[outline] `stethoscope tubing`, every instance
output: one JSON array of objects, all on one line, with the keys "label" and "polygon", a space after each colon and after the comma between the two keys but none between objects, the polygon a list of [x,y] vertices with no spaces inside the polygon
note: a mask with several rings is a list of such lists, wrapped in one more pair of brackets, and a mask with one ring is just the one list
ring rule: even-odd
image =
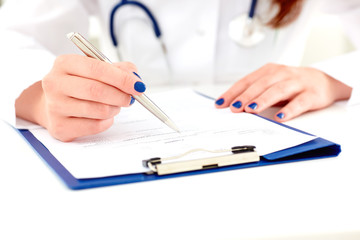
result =
[{"label": "stethoscope tubing", "polygon": [[128,5],[133,5],[138,7],[142,9],[147,15],[150,19],[153,25],[154,33],[157,38],[161,38],[161,33],[159,25],[153,14],[151,12],[145,5],[137,1],[127,0],[122,0],[122,1],[114,6],[111,12],[110,17],[110,33],[112,42],[115,47],[119,46],[118,45],[118,42],[115,33],[114,19],[116,14],[117,10],[123,6]]},{"label": "stethoscope tubing", "polygon": [[[135,0],[121,0],[119,3],[114,6],[111,12],[110,17],[110,33],[113,46],[118,47],[118,42],[115,33],[115,25],[114,21],[117,10],[123,6],[128,5],[132,5],[138,7],[146,13],[146,14],[149,18],[153,26],[154,33],[156,37],[160,40],[161,40],[161,34],[162,36],[158,22],[155,18],[155,17],[147,6],[140,2]],[[246,28],[246,24],[252,26],[254,21],[257,2],[257,0],[251,0],[250,8],[248,13],[247,14],[247,19],[241,21],[245,21],[244,23],[240,22],[240,26],[245,24],[244,29]],[[263,36],[260,40],[256,40],[254,44],[249,44],[249,40],[244,40],[232,39],[236,42],[240,44],[238,45],[251,46],[256,45],[257,43],[263,39]],[[241,43],[242,41],[246,41],[248,43]]]},{"label": "stethoscope tubing", "polygon": [[248,17],[252,19],[254,17],[255,13],[256,6],[257,2],[257,0],[252,0],[250,7],[250,8],[249,12]]}]

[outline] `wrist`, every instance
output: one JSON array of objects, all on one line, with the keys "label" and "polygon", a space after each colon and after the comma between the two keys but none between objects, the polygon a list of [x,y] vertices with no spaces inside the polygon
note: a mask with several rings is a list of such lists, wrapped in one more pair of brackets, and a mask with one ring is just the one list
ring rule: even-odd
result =
[{"label": "wrist", "polygon": [[331,92],[333,93],[335,101],[346,100],[350,98],[352,92],[352,88],[344,83],[340,81],[325,73],[324,73],[325,75],[328,79],[330,83]]},{"label": "wrist", "polygon": [[23,91],[20,96],[16,99],[15,104],[15,109],[17,118],[18,117],[26,120],[40,125],[46,127],[46,115],[44,109],[45,104],[44,103],[44,95],[41,81],[38,81]]}]

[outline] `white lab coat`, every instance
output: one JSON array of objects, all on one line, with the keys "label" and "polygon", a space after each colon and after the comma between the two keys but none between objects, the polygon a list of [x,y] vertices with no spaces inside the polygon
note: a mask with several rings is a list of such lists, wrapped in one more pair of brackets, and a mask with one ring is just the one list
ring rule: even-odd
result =
[{"label": "white lab coat", "polygon": [[[181,0],[142,0],[151,10],[157,19],[163,34],[163,39],[168,53],[164,55],[159,42],[155,37],[149,19],[139,8],[128,6],[121,8],[115,15],[115,31],[120,47],[116,50],[110,42],[109,19],[111,9],[119,1],[111,0],[106,1],[94,0],[8,0],[0,10],[0,67],[1,65],[0,78],[4,87],[1,88],[1,118],[15,124],[14,104],[15,100],[25,88],[42,79],[49,71],[56,56],[69,53],[82,53],[64,36],[69,32],[81,32],[86,38],[89,34],[89,17],[99,18],[102,31],[99,43],[101,50],[113,61],[117,60],[119,51],[124,60],[133,62],[137,65],[139,73],[147,85],[166,84],[194,84],[224,82],[234,82],[246,74],[269,62],[296,66],[300,64],[310,27],[311,17],[314,12],[324,8],[321,0],[307,0],[300,17],[289,26],[280,30],[265,29],[266,35],[265,40],[255,47],[249,48],[240,47],[228,37],[228,23],[240,14],[248,11],[251,0]],[[325,6],[331,6],[330,10],[338,14],[344,22],[350,38],[356,47],[360,49],[360,0],[349,0],[345,1],[327,0]],[[358,90],[356,86],[360,81],[360,68],[355,66],[354,58],[359,62],[360,56],[358,52],[317,65],[322,70]],[[272,16],[273,12],[268,12],[269,0],[259,0],[256,12],[264,21]]]}]

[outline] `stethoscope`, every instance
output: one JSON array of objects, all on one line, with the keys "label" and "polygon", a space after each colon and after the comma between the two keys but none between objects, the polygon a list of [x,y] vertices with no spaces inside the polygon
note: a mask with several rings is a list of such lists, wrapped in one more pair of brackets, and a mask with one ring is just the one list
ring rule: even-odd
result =
[{"label": "stethoscope", "polygon": [[257,0],[252,0],[251,3],[250,8],[248,13],[245,13],[237,17],[230,22],[228,32],[229,30],[229,37],[236,43],[241,46],[246,47],[252,47],[257,45],[264,40],[265,36],[264,27],[260,20],[255,16],[255,12]]},{"label": "stethoscope", "polygon": [[[235,42],[239,45],[245,47],[250,47],[258,45],[264,38],[265,36],[262,25],[259,20],[255,15],[257,0],[252,0],[250,7],[249,12],[241,15],[232,20],[229,25],[229,37]],[[115,34],[115,29],[114,20],[117,10],[123,6],[128,5],[132,5],[139,8],[144,11],[150,20],[152,24],[155,36],[161,42],[163,50],[166,56],[166,49],[164,44],[161,38],[162,34],[158,23],[155,17],[146,5],[135,0],[123,0],[116,4],[113,8],[110,15],[110,32],[112,43],[115,47],[118,47],[118,43],[117,38]]]},{"label": "stethoscope", "polygon": [[[114,20],[116,12],[122,7],[126,5],[132,5],[139,8],[144,11],[150,20],[152,24],[155,36],[159,41],[161,45],[161,47],[165,56],[167,55],[166,52],[167,52],[166,47],[163,41],[162,40],[162,35],[158,22],[155,17],[146,5],[137,1],[131,0],[122,0],[122,1],[114,6],[111,12],[110,17],[110,36],[114,47],[118,47],[118,42],[116,37],[115,32]],[[169,68],[169,63],[167,58],[166,61]],[[120,55],[119,57],[120,61],[122,58]]]}]

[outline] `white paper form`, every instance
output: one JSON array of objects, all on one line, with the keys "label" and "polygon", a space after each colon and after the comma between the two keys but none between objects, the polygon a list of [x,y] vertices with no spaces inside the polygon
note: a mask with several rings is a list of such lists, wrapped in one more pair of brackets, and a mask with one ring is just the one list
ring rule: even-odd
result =
[{"label": "white paper form", "polygon": [[122,108],[120,113],[116,118],[113,126],[108,130],[102,133],[77,139],[73,142],[65,143],[52,138],[46,129],[36,129],[30,130],[38,140],[42,142],[60,163],[75,177],[79,179],[119,175],[133,173],[145,172],[150,170],[142,166],[142,160],[157,157],[167,157],[176,156],[195,148],[203,148],[211,150],[228,149],[235,146],[244,145],[254,145],[259,154],[263,155],[298,145],[311,140],[316,137],[298,132],[251,114],[243,113],[234,114],[228,109],[216,109],[213,101],[196,93],[190,89],[182,89],[153,94],[150,98],[180,127],[181,133],[174,132],[150,113],[138,103],[128,108]]}]

